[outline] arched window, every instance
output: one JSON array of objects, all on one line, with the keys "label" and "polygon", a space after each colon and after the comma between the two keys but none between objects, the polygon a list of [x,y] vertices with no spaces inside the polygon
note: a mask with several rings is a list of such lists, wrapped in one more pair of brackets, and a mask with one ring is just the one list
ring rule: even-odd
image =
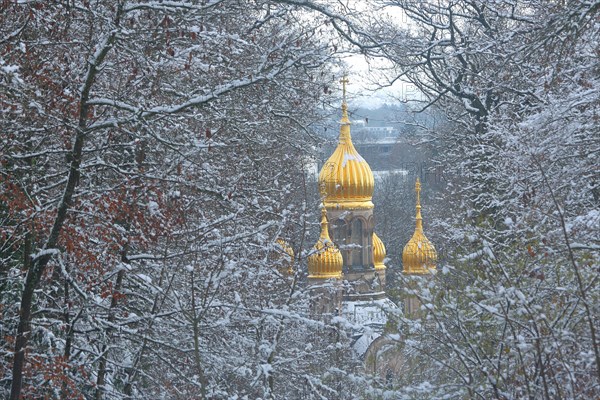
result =
[{"label": "arched window", "polygon": [[350,239],[352,246],[352,261],[351,265],[354,267],[359,267],[363,265],[363,249],[362,245],[363,229],[363,222],[359,219],[355,219],[352,223],[351,235]]}]

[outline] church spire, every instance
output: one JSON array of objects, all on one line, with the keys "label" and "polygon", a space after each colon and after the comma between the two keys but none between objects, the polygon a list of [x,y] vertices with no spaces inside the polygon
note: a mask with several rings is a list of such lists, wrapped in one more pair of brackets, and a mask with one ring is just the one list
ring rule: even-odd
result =
[{"label": "church spire", "polygon": [[340,81],[340,83],[342,83],[343,102],[343,104],[346,104],[346,84],[350,82],[349,81],[346,74],[344,74],[344,75]]},{"label": "church spire", "polygon": [[313,247],[313,252],[308,258],[308,266],[309,278],[317,278],[321,279],[336,278],[342,278],[343,258],[339,250],[330,238],[328,230],[327,210],[324,206],[321,210],[321,231],[319,240]]},{"label": "church spire", "polygon": [[342,117],[340,122],[341,126],[339,139],[340,143],[351,143],[350,125],[350,121],[348,115],[348,106],[346,100],[346,84],[350,82],[345,74],[340,81],[342,85],[342,106],[341,104],[342,112]]},{"label": "church spire", "polygon": [[427,274],[436,269],[437,255],[435,248],[423,232],[420,197],[421,185],[419,178],[417,178],[415,186],[416,196],[416,224],[414,234],[403,250],[402,258],[403,262],[403,270],[404,274]]},{"label": "church spire", "polygon": [[420,197],[421,187],[420,179],[418,178],[417,177],[415,186],[416,196],[416,226],[415,230],[421,232],[423,232],[422,218],[421,211]]},{"label": "church spire", "polygon": [[345,75],[340,81],[342,85],[342,114],[338,144],[334,152],[324,164],[319,175],[319,186],[325,207],[329,209],[373,209],[372,197],[374,189],[374,176],[368,164],[353,145],[350,132],[350,120],[348,115],[347,94],[347,87],[348,79]]}]

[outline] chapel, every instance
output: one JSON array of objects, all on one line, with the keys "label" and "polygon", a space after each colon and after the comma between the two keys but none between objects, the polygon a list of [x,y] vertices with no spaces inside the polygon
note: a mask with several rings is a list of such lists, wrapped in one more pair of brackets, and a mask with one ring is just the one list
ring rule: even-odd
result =
[{"label": "chapel", "polygon": [[[321,202],[320,236],[308,258],[308,284],[311,289],[311,312],[323,316],[342,316],[357,327],[353,333],[353,350],[366,361],[373,360],[373,372],[379,369],[373,357],[381,347],[386,345],[385,330],[388,312],[399,307],[386,296],[386,250],[383,242],[374,231],[375,221],[373,198],[375,179],[369,164],[358,152],[353,144],[346,100],[346,85],[349,81],[344,77],[341,81],[343,90],[342,115],[337,146],[320,170],[318,181]],[[403,249],[403,274],[428,276],[435,273],[437,256],[434,246],[423,233],[420,199],[421,183],[416,179],[416,226],[413,236]],[[404,303],[405,313],[410,314],[416,312],[420,305],[417,299],[408,297]]]}]

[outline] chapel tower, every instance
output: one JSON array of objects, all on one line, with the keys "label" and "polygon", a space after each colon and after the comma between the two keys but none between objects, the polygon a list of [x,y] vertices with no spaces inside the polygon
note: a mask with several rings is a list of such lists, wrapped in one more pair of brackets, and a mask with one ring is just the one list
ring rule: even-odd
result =
[{"label": "chapel tower", "polygon": [[[417,178],[415,186],[416,196],[416,226],[413,235],[409,241],[404,247],[402,257],[404,275],[421,276],[428,277],[435,273],[437,260],[437,253],[434,246],[425,235],[423,229],[420,198],[421,186],[419,178]],[[407,314],[413,314],[417,312],[420,305],[418,299],[413,296],[408,296],[405,301],[405,309]]]},{"label": "chapel tower", "polygon": [[346,99],[346,85],[348,81],[345,76],[341,81],[343,88],[342,114],[338,145],[321,169],[318,180],[321,197],[329,219],[333,240],[340,248],[343,261],[342,276],[349,284],[344,291],[344,300],[376,299],[385,297],[385,248],[382,242],[374,233],[373,203],[372,198],[374,190],[374,176],[368,164],[358,152],[352,142]]},{"label": "chapel tower", "polygon": [[[382,241],[374,232],[374,205],[372,201],[375,183],[373,172],[364,158],[358,153],[352,141],[346,99],[346,85],[348,81],[345,76],[341,81],[343,88],[342,115],[337,146],[320,171],[318,182],[322,201],[320,237],[308,256],[308,281],[311,292],[311,313],[326,319],[341,315],[352,323],[351,333],[353,350],[360,356],[365,358],[367,368],[375,373],[399,369],[398,354],[392,350],[396,341],[385,333],[389,314],[399,307],[387,297],[385,292],[386,250]],[[437,255],[434,248],[423,233],[420,200],[421,185],[417,179],[417,213],[415,233],[403,251],[404,275],[430,275],[435,269]],[[408,298],[406,304],[410,314],[418,308],[417,298]]]}]

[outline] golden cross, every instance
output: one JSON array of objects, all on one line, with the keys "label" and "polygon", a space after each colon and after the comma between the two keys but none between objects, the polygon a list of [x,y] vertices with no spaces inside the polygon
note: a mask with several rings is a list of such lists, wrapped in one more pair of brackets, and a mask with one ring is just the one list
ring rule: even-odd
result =
[{"label": "golden cross", "polygon": [[346,74],[345,74],[341,80],[340,79],[340,83],[342,83],[343,87],[343,101],[345,104],[346,100],[346,84],[350,82],[349,81]]}]

